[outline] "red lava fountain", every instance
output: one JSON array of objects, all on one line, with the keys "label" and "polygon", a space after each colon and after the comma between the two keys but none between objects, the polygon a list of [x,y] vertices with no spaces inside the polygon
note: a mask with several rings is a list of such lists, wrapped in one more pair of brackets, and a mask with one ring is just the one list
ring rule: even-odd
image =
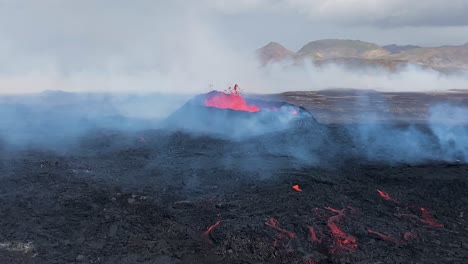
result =
[{"label": "red lava fountain", "polygon": [[229,94],[224,93],[220,93],[213,97],[205,99],[205,106],[212,107],[224,109],[230,109],[234,110],[252,112],[256,112],[260,111],[260,108],[254,105],[250,105],[246,103],[245,99],[239,94],[238,89],[237,83],[232,89],[230,86],[228,90]]}]

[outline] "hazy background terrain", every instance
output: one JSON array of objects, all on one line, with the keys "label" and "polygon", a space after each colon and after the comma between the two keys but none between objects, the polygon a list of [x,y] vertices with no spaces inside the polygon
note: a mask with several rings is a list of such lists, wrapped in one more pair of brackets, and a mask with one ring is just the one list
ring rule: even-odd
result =
[{"label": "hazy background terrain", "polygon": [[[0,0],[0,59],[4,62],[0,67],[0,134],[7,143],[19,146],[64,146],[93,129],[141,130],[160,127],[160,122],[175,111],[194,95],[216,89],[221,91],[237,82],[244,94],[276,94],[269,99],[286,101],[308,108],[322,123],[417,122],[462,121],[466,108],[466,93],[468,78],[468,20],[465,15],[468,5],[466,1],[428,1],[417,3],[402,1],[312,1],[287,0],[223,1],[140,1],[131,3],[126,1],[27,1]],[[387,149],[393,145],[386,139],[393,135],[401,141],[413,141],[422,148],[428,139],[418,131],[379,126],[363,126],[349,133],[359,144],[377,136],[383,140],[379,146]],[[464,129],[450,127],[448,131],[431,129],[440,134],[449,133],[452,138],[439,140],[441,145],[450,145],[453,140],[460,142],[448,159],[453,160],[468,153],[463,135]],[[431,95],[395,94],[395,92],[426,92]],[[404,144],[391,150],[397,154],[405,148]],[[297,93],[282,93],[289,91],[306,91]]]},{"label": "hazy background terrain", "polygon": [[[464,0],[444,1],[433,0],[415,3],[404,1],[308,1],[288,0],[220,1],[205,0],[194,3],[185,1],[140,1],[131,3],[126,1],[65,1],[1,0],[0,5],[0,59],[4,62],[0,67],[0,93],[22,93],[49,90],[107,92],[133,92],[201,93],[214,88],[221,90],[236,82],[247,91],[267,93],[294,90],[314,90],[332,87],[341,87],[423,91],[467,88],[465,74],[448,77],[433,69],[447,66],[449,70],[466,69],[468,24],[466,13],[468,5]],[[319,68],[313,63],[300,67],[284,67],[284,63],[262,67],[255,50],[274,40],[309,59],[328,57],[339,61]],[[388,74],[387,70],[376,67],[369,71],[354,71],[342,61],[353,57],[352,66],[376,59],[378,64],[387,64],[380,59],[396,61],[400,60],[414,62],[417,66],[404,64],[398,73]],[[392,44],[431,47],[446,45],[454,45],[459,47],[423,50],[423,55],[410,50],[403,54],[387,54],[392,45],[388,49],[380,48]],[[357,39],[374,43],[369,47],[348,42],[334,42],[324,43],[333,50],[326,52],[306,43],[320,39]]]}]

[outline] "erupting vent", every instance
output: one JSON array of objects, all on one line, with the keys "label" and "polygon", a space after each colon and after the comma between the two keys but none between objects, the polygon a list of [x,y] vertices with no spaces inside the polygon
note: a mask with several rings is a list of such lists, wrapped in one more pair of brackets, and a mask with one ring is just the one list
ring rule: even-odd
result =
[{"label": "erupting vent", "polygon": [[207,94],[204,104],[205,106],[210,107],[222,109],[228,109],[232,110],[249,112],[254,113],[262,111],[263,112],[276,112],[280,111],[283,113],[287,113],[293,115],[297,115],[301,109],[293,105],[284,103],[264,101],[258,100],[246,100],[239,92],[239,86],[235,83],[234,87],[230,87],[223,92],[216,92],[214,91]]},{"label": "erupting vent", "polygon": [[228,133],[231,137],[261,134],[267,132],[283,130],[299,125],[301,127],[311,124],[316,127],[320,126],[310,113],[304,108],[280,101],[269,101],[257,99],[246,98],[240,94],[238,85],[234,85],[223,92],[215,91],[199,95],[189,101],[167,119],[167,124],[172,128],[182,128],[197,132],[205,132],[219,134],[224,134]]},{"label": "erupting vent", "polygon": [[213,96],[206,99],[204,104],[209,107],[213,107],[217,108],[243,111],[252,112],[256,112],[260,111],[260,108],[254,105],[250,105],[246,103],[245,99],[240,95],[238,89],[237,83],[234,88],[228,87],[228,93],[218,93]]}]

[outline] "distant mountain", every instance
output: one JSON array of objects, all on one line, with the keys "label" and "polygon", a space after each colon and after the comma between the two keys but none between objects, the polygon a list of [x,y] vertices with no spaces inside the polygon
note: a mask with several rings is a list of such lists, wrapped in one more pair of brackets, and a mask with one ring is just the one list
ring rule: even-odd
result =
[{"label": "distant mountain", "polygon": [[385,59],[392,60],[404,60],[413,63],[435,67],[440,68],[460,68],[468,70],[468,43],[460,46],[446,46],[431,48],[420,48],[407,50],[387,56],[386,55]]},{"label": "distant mountain", "polygon": [[266,64],[283,60],[287,58],[292,58],[298,63],[307,58],[311,58],[317,66],[325,65],[332,63],[348,66],[354,69],[358,69],[362,67],[382,67],[392,71],[396,71],[408,65],[414,64],[422,67],[436,70],[442,73],[464,73],[468,72],[468,43],[460,46],[447,46],[428,48],[411,45],[398,45],[394,44],[382,46],[373,43],[357,40],[325,39],[310,42],[301,48],[298,52],[294,53],[281,45],[273,42],[257,50],[262,64]]},{"label": "distant mountain", "polygon": [[372,58],[382,56],[391,53],[376,44],[371,43],[358,40],[350,40],[328,39],[323,40],[319,40],[310,42],[301,48],[296,54],[300,57],[309,56],[315,59],[347,58]]},{"label": "distant mountain", "polygon": [[390,44],[392,45],[386,45],[381,47],[391,53],[397,53],[408,50],[414,49],[421,48],[420,46],[410,45],[402,45]]},{"label": "distant mountain", "polygon": [[262,64],[266,64],[272,62],[283,60],[287,58],[292,58],[295,54],[295,52],[289,50],[280,44],[275,42],[270,42],[270,43],[263,47],[257,50],[257,53],[259,57]]}]

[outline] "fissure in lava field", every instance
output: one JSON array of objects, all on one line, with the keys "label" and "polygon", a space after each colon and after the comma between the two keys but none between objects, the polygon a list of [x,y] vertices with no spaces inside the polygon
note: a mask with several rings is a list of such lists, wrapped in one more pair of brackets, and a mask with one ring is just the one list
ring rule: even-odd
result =
[{"label": "fissure in lava field", "polygon": [[[83,137],[75,147],[66,151],[50,151],[42,149],[21,149],[12,151],[2,145],[0,149],[0,170],[2,182],[0,186],[0,263],[299,263],[466,263],[468,252],[468,222],[464,213],[468,208],[467,177],[468,165],[460,163],[390,164],[366,160],[354,153],[357,148],[346,135],[342,125],[317,124],[317,128],[305,128],[298,126],[234,140],[201,133],[193,134],[179,130],[155,129],[132,132],[95,131]],[[201,96],[203,111],[235,111],[236,118],[242,118],[243,114],[260,114],[267,106],[234,96],[234,104],[226,104],[225,100],[231,96],[212,93],[213,97]],[[288,115],[302,115],[304,110],[291,104],[275,104]],[[315,157],[309,153],[319,153],[320,162],[312,163],[302,157]],[[317,139],[324,130],[329,136],[317,144]]]}]

